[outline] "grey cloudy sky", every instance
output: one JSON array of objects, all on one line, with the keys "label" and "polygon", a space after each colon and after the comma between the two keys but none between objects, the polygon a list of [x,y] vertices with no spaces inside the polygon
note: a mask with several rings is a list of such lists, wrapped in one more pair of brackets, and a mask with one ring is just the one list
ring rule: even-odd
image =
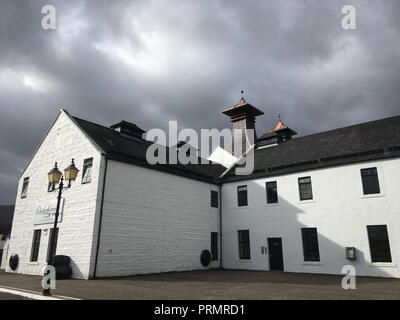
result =
[{"label": "grey cloudy sky", "polygon": [[[166,128],[169,120],[177,120],[181,128],[222,128],[230,126],[227,118],[219,112],[225,107],[232,105],[240,98],[240,90],[244,87],[246,100],[264,111],[265,115],[257,119],[257,129],[259,134],[273,126],[280,112],[284,122],[302,135],[400,114],[400,0],[326,1],[317,0],[201,1],[176,0],[152,1],[107,1],[103,0],[81,1],[0,0],[0,204],[14,203],[19,175],[61,107],[76,116],[106,125],[112,124],[122,119],[134,122],[145,129]],[[346,31],[341,28],[341,7],[347,4],[354,5],[357,10],[357,30]],[[44,31],[41,27],[41,7],[52,3],[57,11],[57,30]]]}]

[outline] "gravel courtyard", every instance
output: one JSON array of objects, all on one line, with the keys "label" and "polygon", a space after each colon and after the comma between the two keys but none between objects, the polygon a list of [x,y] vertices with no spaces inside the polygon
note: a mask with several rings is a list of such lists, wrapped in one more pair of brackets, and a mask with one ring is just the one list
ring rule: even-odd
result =
[{"label": "gravel courtyard", "polygon": [[[400,299],[400,279],[377,278],[367,277],[357,277],[356,290],[344,290],[341,286],[342,276],[287,273],[270,271],[219,270],[180,272],[90,280],[57,280],[57,289],[53,290],[53,294],[83,299],[219,299],[223,300],[228,299]],[[3,270],[0,274],[0,286],[4,286],[41,292],[41,277],[6,273]]]}]

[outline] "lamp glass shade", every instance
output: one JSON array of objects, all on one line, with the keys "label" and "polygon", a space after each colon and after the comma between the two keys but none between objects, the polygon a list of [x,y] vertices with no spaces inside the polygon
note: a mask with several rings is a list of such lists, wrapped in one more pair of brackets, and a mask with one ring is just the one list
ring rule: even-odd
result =
[{"label": "lamp glass shade", "polygon": [[54,168],[48,172],[48,177],[49,183],[54,184],[55,184],[59,183],[62,173],[58,170],[57,165],[57,163],[56,163]]},{"label": "lamp glass shade", "polygon": [[79,171],[75,166],[74,161],[73,159],[71,165],[64,169],[64,175],[66,180],[71,181],[75,181]]}]

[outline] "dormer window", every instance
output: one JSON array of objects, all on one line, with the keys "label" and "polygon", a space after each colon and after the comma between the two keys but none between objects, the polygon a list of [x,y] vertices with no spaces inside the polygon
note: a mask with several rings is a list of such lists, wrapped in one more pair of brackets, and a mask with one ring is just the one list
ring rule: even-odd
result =
[{"label": "dormer window", "polygon": [[136,124],[125,121],[122,121],[118,123],[111,126],[111,128],[118,132],[123,136],[132,138],[134,139],[143,140],[142,136],[145,131],[138,127]]}]

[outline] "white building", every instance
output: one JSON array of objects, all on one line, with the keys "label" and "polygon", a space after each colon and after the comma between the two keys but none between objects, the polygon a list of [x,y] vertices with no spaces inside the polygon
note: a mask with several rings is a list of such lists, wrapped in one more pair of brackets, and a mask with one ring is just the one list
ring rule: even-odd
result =
[{"label": "white building", "polygon": [[[56,253],[71,256],[74,278],[87,278],[202,269],[222,267],[226,268],[264,270],[276,269],[293,272],[340,274],[344,265],[353,265],[359,275],[399,277],[400,225],[400,116],[380,120],[293,139],[296,132],[279,122],[276,127],[257,139],[254,173],[247,176],[235,176],[233,171],[224,174],[225,168],[219,164],[197,165],[149,165],[145,158],[147,148],[151,143],[141,138],[143,130],[128,122],[122,122],[109,128],[74,117],[62,110],[39,146],[20,178],[8,255],[19,254],[19,264],[14,272],[40,274],[45,266],[57,195],[48,191],[47,173],[57,160],[60,169],[69,166],[72,157],[80,170],[78,178],[64,194],[60,219]],[[231,118],[234,128],[255,128],[255,117],[264,113],[241,99],[238,104],[223,111]],[[211,251],[213,259],[206,268],[200,263],[200,255],[203,250]],[[351,253],[355,253],[355,259],[347,258]]]}]

